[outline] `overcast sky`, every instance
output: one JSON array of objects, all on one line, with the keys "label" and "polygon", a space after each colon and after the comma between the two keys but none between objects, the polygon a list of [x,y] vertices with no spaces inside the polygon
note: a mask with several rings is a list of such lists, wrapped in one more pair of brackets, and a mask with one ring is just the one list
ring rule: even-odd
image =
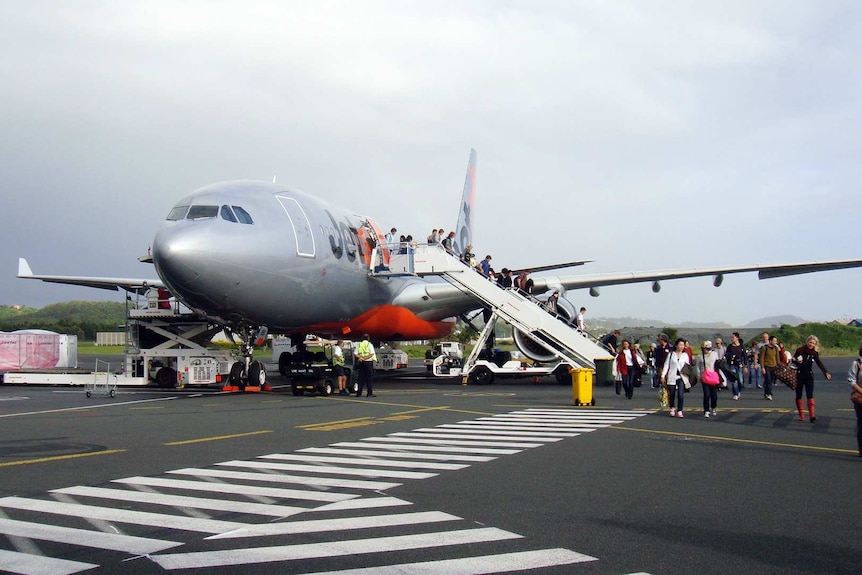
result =
[{"label": "overcast sky", "polygon": [[[17,257],[26,257],[35,273],[155,278],[152,266],[137,262],[174,202],[194,189],[217,181],[246,178],[278,181],[372,216],[380,225],[424,238],[433,226],[453,229],[470,147],[479,154],[474,243],[480,256],[491,253],[497,267],[521,267],[581,259],[597,260],[572,274],[857,258],[860,221],[862,3],[850,1],[400,1],[186,1],[58,2],[0,0],[0,184],[2,195],[0,303],[40,307],[52,302],[87,299],[123,301],[119,293],[16,279]],[[761,281],[753,274],[728,276],[720,289],[704,278],[665,282],[659,295],[645,285],[606,287],[598,299],[578,290],[568,297],[592,316],[631,316],[669,321],[724,321],[740,325],[758,317],[791,313],[813,321],[862,316],[862,269]]]}]

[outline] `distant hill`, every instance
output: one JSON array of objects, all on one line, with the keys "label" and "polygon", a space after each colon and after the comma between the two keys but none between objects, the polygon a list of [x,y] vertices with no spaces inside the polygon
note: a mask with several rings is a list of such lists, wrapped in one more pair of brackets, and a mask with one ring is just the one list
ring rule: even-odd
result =
[{"label": "distant hill", "polygon": [[123,303],[110,302],[72,301],[48,305],[41,309],[25,308],[18,309],[8,306],[0,306],[0,331],[14,331],[24,329],[42,329],[74,335],[83,338],[93,339],[97,331],[117,331],[125,322],[125,307]]},{"label": "distant hill", "polygon": [[743,327],[748,328],[762,328],[779,327],[783,325],[797,326],[808,321],[795,315],[779,315],[777,316],[765,317],[751,321]]},{"label": "distant hill", "polygon": [[660,328],[668,326],[687,329],[701,329],[728,330],[736,328],[753,329],[759,329],[770,328],[785,325],[795,326],[808,322],[804,319],[793,315],[780,315],[756,319],[744,325],[735,325],[720,321],[704,322],[697,322],[689,321],[678,323],[668,323],[664,321],[655,319],[647,319],[628,317],[598,317],[587,321],[592,331],[606,331],[626,327],[653,327]]}]

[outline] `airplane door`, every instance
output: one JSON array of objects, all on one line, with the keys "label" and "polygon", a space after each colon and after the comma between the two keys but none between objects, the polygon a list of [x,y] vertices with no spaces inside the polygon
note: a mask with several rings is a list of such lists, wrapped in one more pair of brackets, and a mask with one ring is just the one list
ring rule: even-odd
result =
[{"label": "airplane door", "polygon": [[277,195],[276,197],[281,204],[292,226],[295,236],[298,256],[313,258],[315,257],[315,246],[314,239],[310,223],[307,216],[302,208],[297,201],[293,198]]}]

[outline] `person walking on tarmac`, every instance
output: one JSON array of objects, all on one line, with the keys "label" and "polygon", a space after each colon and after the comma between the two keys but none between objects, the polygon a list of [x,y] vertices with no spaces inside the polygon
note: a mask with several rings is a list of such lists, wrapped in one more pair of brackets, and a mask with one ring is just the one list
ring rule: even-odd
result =
[{"label": "person walking on tarmac", "polygon": [[798,348],[794,354],[793,361],[797,366],[796,405],[800,421],[805,421],[802,398],[803,387],[806,395],[809,416],[812,423],[816,420],[815,411],[815,402],[813,390],[813,363],[817,364],[827,380],[831,380],[831,375],[826,369],[819,356],[819,340],[817,336],[811,334],[807,339],[805,345]]},{"label": "person walking on tarmac", "polygon": [[374,397],[373,390],[374,364],[376,360],[376,354],[373,346],[369,340],[369,334],[364,334],[362,339],[354,350],[354,354],[358,362],[358,390],[355,397],[361,397],[363,388],[367,389],[366,397]]},{"label": "person walking on tarmac", "polygon": [[332,350],[332,355],[333,371],[337,378],[337,384],[339,392],[339,395],[348,395],[346,384],[347,379],[344,367],[345,362],[342,348],[343,342],[342,340],[338,340]]},{"label": "person walking on tarmac", "polygon": [[[662,370],[661,383],[667,390],[670,410],[669,416],[683,418],[683,407],[685,390],[690,387],[689,377],[685,374],[683,369],[685,365],[690,365],[689,357],[685,350],[685,339],[679,338],[675,341],[674,350],[670,353],[665,362]],[[679,404],[678,410],[676,406],[677,399]]]}]

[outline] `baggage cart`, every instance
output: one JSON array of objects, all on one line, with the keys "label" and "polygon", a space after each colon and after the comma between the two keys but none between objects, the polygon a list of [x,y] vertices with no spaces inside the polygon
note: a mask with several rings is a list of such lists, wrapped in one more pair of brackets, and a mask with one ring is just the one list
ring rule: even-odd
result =
[{"label": "baggage cart", "polygon": [[[84,383],[86,397],[90,397],[94,394],[99,394],[113,398],[116,394],[117,389],[116,376],[110,372],[110,364],[101,360],[97,359],[92,383]],[[104,365],[104,370],[100,371],[99,367],[100,363]]]}]

